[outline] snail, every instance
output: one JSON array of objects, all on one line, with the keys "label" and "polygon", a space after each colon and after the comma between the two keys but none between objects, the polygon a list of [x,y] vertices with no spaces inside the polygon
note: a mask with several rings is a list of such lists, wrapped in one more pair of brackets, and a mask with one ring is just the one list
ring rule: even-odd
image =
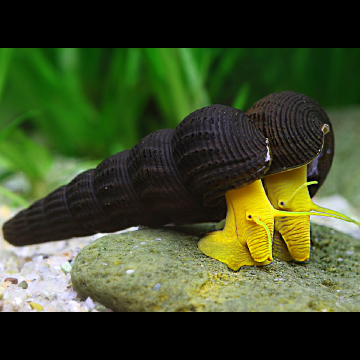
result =
[{"label": "snail", "polygon": [[[131,149],[123,151],[107,158],[95,168],[79,174],[67,185],[62,186],[17,214],[3,225],[4,238],[12,244],[18,246],[90,235],[100,232],[113,232],[137,225],[156,227],[170,223],[185,224],[222,220],[226,216],[225,229],[209,233],[200,240],[198,246],[203,253],[227,264],[231,269],[236,270],[245,265],[265,265],[272,261],[274,255],[288,261],[292,259],[302,261],[309,259],[310,244],[308,240],[311,225],[307,222],[310,214],[336,217],[346,221],[355,221],[342,214],[314,205],[311,198],[325,179],[332,162],[334,141],[330,121],[318,103],[306,96],[291,91],[271,94],[256,103],[246,113],[230,106],[212,105],[196,110],[183,119],[175,129],[158,130],[146,136]],[[298,237],[297,226],[302,229],[302,234]],[[318,187],[307,187],[316,183]]]},{"label": "snail", "polygon": [[[267,136],[271,137],[274,144],[274,151],[282,150],[283,154],[275,154],[274,161],[279,161],[280,157],[283,165],[290,168],[291,157],[303,157],[302,153],[307,151],[307,146],[310,140],[305,138],[305,142],[299,145],[299,152],[291,151],[291,142],[284,141],[287,132],[293,133],[294,138],[298,137],[298,133],[303,131],[301,127],[308,123],[311,124],[322,123],[321,130],[325,136],[323,148],[318,156],[308,164],[289,171],[271,175],[263,179],[264,186],[268,197],[271,203],[276,209],[294,212],[307,212],[314,211],[323,212],[325,216],[339,217],[346,221],[358,223],[347,217],[334,211],[316,205],[311,200],[323,183],[330,169],[334,154],[334,136],[330,120],[325,112],[317,102],[307,96],[291,92],[283,92],[269,95],[255,103],[246,113],[253,121],[256,127]],[[300,261],[307,261],[310,255],[310,222],[309,215],[294,218],[282,217],[275,219],[275,231],[273,241],[273,250],[277,257],[287,261],[294,259]],[[273,131],[274,126],[282,131],[281,136],[276,136]],[[283,146],[276,146],[282,141]],[[310,131],[309,136],[316,134]],[[294,161],[301,163],[300,159]],[[311,186],[307,190],[307,184]]]}]

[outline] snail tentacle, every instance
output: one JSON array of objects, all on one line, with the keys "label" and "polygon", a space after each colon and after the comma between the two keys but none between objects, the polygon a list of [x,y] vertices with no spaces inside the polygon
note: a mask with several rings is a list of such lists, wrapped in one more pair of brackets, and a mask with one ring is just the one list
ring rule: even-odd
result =
[{"label": "snail tentacle", "polygon": [[319,216],[327,216],[339,219],[344,221],[353,223],[357,225],[360,229],[360,223],[353,219],[345,215],[338,212],[318,205],[313,203],[312,205],[312,209],[311,210],[317,211],[320,213],[311,213],[311,215],[314,215],[323,214]]},{"label": "snail tentacle", "polygon": [[268,259],[269,261],[273,261],[272,254],[272,238],[271,233],[268,226],[267,227],[266,223],[261,221],[258,216],[251,215],[251,214],[247,212],[246,215],[247,220],[251,220],[255,222],[257,224],[261,226],[265,229],[267,236],[268,240],[269,254]]}]

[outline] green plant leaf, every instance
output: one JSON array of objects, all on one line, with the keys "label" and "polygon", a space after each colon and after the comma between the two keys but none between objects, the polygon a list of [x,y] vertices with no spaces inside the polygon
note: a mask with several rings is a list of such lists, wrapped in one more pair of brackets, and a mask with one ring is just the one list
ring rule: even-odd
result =
[{"label": "green plant leaf", "polygon": [[235,99],[232,106],[240,110],[245,111],[247,107],[246,107],[248,100],[250,91],[250,87],[249,83],[245,82],[239,89]]},{"label": "green plant leaf", "polygon": [[17,194],[12,192],[6,188],[0,185],[0,193],[15,203],[16,205],[24,207],[29,207],[30,205],[27,200],[26,200],[21,196]]},{"label": "green plant leaf", "polygon": [[12,54],[12,49],[10,48],[0,48],[0,102],[1,104],[2,95],[6,79],[8,73],[8,69],[10,62]]}]

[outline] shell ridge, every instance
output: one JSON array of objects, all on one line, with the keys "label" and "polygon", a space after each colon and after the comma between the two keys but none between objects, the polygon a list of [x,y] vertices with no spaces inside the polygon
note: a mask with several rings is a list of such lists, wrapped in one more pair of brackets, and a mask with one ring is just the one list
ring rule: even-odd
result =
[{"label": "shell ridge", "polygon": [[[94,169],[90,169],[79,174],[66,186],[65,193],[66,201],[69,209],[75,220],[84,228],[95,233],[99,222],[104,221],[104,215],[102,210],[98,207],[97,202],[94,202],[91,184],[91,179]],[[103,232],[105,232],[104,228]]]},{"label": "shell ridge", "polygon": [[[268,175],[284,171],[284,170],[299,167],[303,165],[308,164],[319,155],[323,146],[324,137],[320,128],[317,124],[321,124],[322,120],[328,123],[327,118],[323,116],[323,111],[319,105],[309,97],[290,91],[275,93],[269,95],[255,103],[246,113],[253,121],[256,128],[262,130],[264,135],[269,139],[273,155],[273,159],[271,167],[268,172]],[[319,115],[314,117],[314,113]]]}]

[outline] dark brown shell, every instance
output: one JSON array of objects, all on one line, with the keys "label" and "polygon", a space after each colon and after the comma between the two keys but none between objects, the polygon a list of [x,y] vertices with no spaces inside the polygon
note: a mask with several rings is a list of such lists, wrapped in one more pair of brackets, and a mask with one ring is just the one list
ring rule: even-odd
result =
[{"label": "dark brown shell", "polygon": [[20,212],[3,225],[4,238],[14,245],[24,245],[93,234],[99,232],[112,232],[136,225],[158,226],[173,222],[178,224],[220,220],[226,216],[226,202],[223,196],[227,190],[244,186],[264,176],[271,162],[267,140],[253,125],[242,111],[222,105],[213,105],[193,112],[175,129],[160,130],[148,135],[132,148],[107,158],[95,168],[77,175],[68,185],[59,188],[44,198],[37,201],[30,208]]},{"label": "dark brown shell", "polygon": [[[324,142],[324,125],[327,124],[331,127],[331,123],[325,112],[317,102],[305,95],[289,91],[271,94],[256,102],[246,113],[253,121],[256,128],[262,132],[270,141],[270,145],[273,155],[273,160],[267,175],[269,175],[293,168],[308,164],[318,157],[323,148]],[[313,178],[322,183],[324,180],[330,168],[332,160],[334,142],[332,128],[326,137],[326,149],[322,156],[319,157],[319,167],[310,164],[310,173],[315,173],[318,167],[321,175]]]},{"label": "dark brown shell", "polygon": [[[95,168],[79,174],[67,185],[60,187],[44,198],[39,200],[5,223],[3,227],[4,238],[13,244],[18,246],[89,235],[99,232],[111,232],[137,225],[158,226],[173,222],[179,224],[222,220],[226,214],[226,204],[224,194],[229,190],[243,187],[268,174],[307,164],[320,153],[323,142],[323,133],[320,128],[324,123],[324,118],[320,116],[317,103],[303,95],[289,92],[271,95],[256,103],[248,112],[253,121],[243,112],[229,106],[213,105],[197,110],[186,117],[175,129],[160,130],[148,135],[131,149],[116,154],[106,159]],[[316,166],[310,168],[318,181],[316,170],[320,170],[320,180],[324,178],[321,171],[327,172],[329,167],[329,151],[333,149],[333,137],[324,146],[324,156],[320,155]]]},{"label": "dark brown shell", "polygon": [[129,177],[132,179],[132,185],[139,199],[144,206],[144,211],[140,212],[142,217],[135,222],[133,217],[131,223],[152,226],[162,225],[173,222],[180,223],[206,221],[206,218],[218,218],[226,212],[225,206],[218,208],[206,208],[201,200],[187,188],[172,156],[173,150],[171,146],[171,142],[176,130],[170,129],[166,129],[156,131],[148,135],[133,147],[127,160]]},{"label": "dark brown shell", "polygon": [[254,126],[245,113],[232,107],[221,105],[213,105],[198,110],[190,114],[178,125],[172,140],[173,155],[186,187],[197,196],[199,196],[207,202],[224,194],[229,190],[245,186],[263,177],[268,170],[271,162],[270,152],[267,140]]}]

